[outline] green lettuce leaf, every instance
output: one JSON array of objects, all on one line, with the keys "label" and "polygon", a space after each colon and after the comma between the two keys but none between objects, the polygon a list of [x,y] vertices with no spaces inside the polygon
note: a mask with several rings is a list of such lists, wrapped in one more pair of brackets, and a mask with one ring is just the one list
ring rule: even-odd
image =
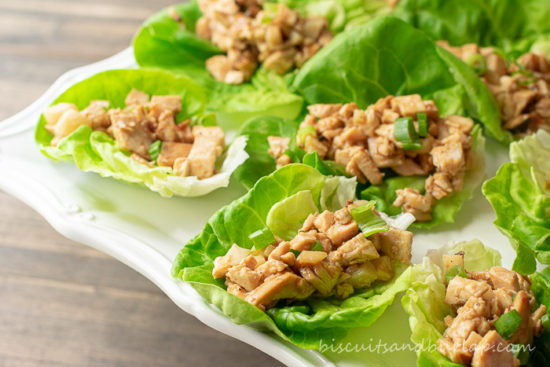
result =
[{"label": "green lettuce leaf", "polygon": [[468,43],[475,43],[485,46],[497,46],[509,51],[513,49],[525,51],[529,44],[541,34],[550,33],[550,24],[548,20],[550,16],[550,3],[545,0],[489,0],[485,1],[471,0],[400,0],[393,13],[417,28],[422,30],[435,40],[446,40],[455,45],[462,45]]},{"label": "green lettuce leaf", "polygon": [[[42,115],[35,130],[35,139],[42,152],[51,159],[74,162],[81,170],[99,173],[102,177],[109,177],[147,187],[163,196],[169,197],[173,195],[186,196],[199,196],[228,185],[232,172],[249,157],[245,151],[246,137],[235,139],[226,152],[219,168],[219,173],[202,181],[194,177],[181,177],[174,174],[170,167],[150,167],[132,159],[129,152],[122,150],[110,136],[100,131],[94,131],[88,126],[82,126],[59,142],[56,147],[49,145],[53,137],[45,128],[46,122]],[[182,96],[182,110],[178,115],[178,121],[191,117],[203,117],[206,97],[201,87],[185,76],[175,76],[167,72],[148,70],[112,70],[100,73],[71,87],[58,97],[52,104],[63,102],[73,103],[81,110],[88,106],[91,100],[109,100],[111,107],[124,108],[126,95],[133,88],[157,95],[177,94]]]},{"label": "green lettuce leaf", "polygon": [[[444,321],[445,316],[451,315],[451,309],[444,303],[445,291],[442,254],[453,254],[463,250],[465,254],[465,269],[469,271],[486,271],[492,267],[501,265],[501,258],[498,251],[485,246],[478,240],[445,245],[437,251],[424,258],[422,263],[413,266],[411,273],[411,286],[402,299],[402,306],[409,315],[409,325],[412,333],[411,340],[420,347],[418,353],[417,365],[421,367],[457,367],[462,365],[453,362],[437,351],[437,340],[442,337],[446,327]],[[550,303],[550,269],[546,268],[543,272],[531,274],[532,288],[537,300],[548,307]],[[546,330],[544,334],[535,340],[535,350],[530,355],[528,366],[544,366],[549,362],[550,342],[550,331]]]},{"label": "green lettuce leaf", "polygon": [[[260,180],[247,194],[220,210],[212,216],[201,233],[185,245],[173,263],[172,275],[191,283],[198,293],[238,324],[245,324],[273,332],[286,340],[308,349],[318,349],[321,342],[343,337],[348,329],[359,326],[367,326],[373,323],[393,301],[394,297],[408,288],[410,270],[404,269],[404,265],[396,265],[397,276],[392,282],[378,285],[358,293],[343,301],[332,299],[312,299],[290,306],[280,306],[269,309],[267,313],[226,291],[222,280],[214,280],[211,275],[214,259],[225,254],[234,243],[250,249],[255,243],[249,238],[251,234],[268,229],[275,232],[282,228],[290,235],[298,228],[283,224],[284,217],[274,212],[281,212],[278,203],[285,207],[296,208],[300,202],[313,202],[316,206],[308,208],[310,212],[328,208],[334,210],[343,206],[347,200],[355,198],[355,179],[325,176],[315,169],[304,164],[294,164],[285,166]],[[300,213],[291,217],[303,218],[307,211],[293,210]],[[270,215],[278,220],[267,220]]]},{"label": "green lettuce leaf", "polygon": [[[464,184],[463,189],[435,202],[432,213],[433,220],[425,222],[416,222],[412,225],[417,228],[431,228],[436,225],[443,223],[452,223],[456,214],[460,209],[465,201],[471,198],[475,189],[479,187],[485,176],[485,140],[478,126],[475,126],[472,132],[473,144],[472,148],[475,152],[475,161],[473,166],[466,174],[464,178]],[[396,198],[396,190],[408,187],[416,189],[423,193],[425,192],[425,176],[398,176],[385,179],[381,185],[374,185],[367,188],[361,192],[361,198],[367,200],[376,200],[378,209],[392,216],[401,213],[401,208],[392,205]]]},{"label": "green lettuce leaf", "polygon": [[266,69],[260,69],[252,79],[250,83],[239,85],[229,85],[215,80],[205,68],[205,60],[222,52],[210,42],[199,37],[195,33],[195,23],[202,15],[195,0],[172,7],[174,11],[181,16],[183,24],[176,22],[170,15],[170,8],[164,9],[147,20],[137,34],[133,43],[135,59],[141,67],[159,68],[186,75],[190,77],[204,88],[208,96],[207,110],[211,111],[216,113],[221,126],[228,128],[236,128],[243,122],[255,116],[262,115],[272,115],[287,118],[294,118],[300,113],[303,101],[300,97],[289,92],[284,78]]},{"label": "green lettuce leaf", "polygon": [[434,100],[442,116],[457,114],[469,117],[478,123],[482,124],[487,134],[500,141],[507,141],[512,138],[502,130],[498,107],[491,93],[471,68],[448,52],[437,46],[422,32],[394,17],[382,17],[337,36],[333,41],[314,56],[297,74],[293,82],[293,86],[297,92],[303,96],[307,104],[356,102],[362,109],[388,95],[421,94],[423,98]]},{"label": "green lettuce leaf", "polygon": [[497,217],[495,224],[504,234],[511,238],[511,242],[518,252],[518,257],[514,265],[514,270],[526,274],[533,272],[535,267],[535,258],[543,264],[550,264],[550,190],[545,184],[550,171],[550,133],[542,130],[536,134],[511,144],[510,151],[511,162],[507,163],[500,167],[495,177],[490,179],[485,182],[482,189],[484,194],[495,210]]}]

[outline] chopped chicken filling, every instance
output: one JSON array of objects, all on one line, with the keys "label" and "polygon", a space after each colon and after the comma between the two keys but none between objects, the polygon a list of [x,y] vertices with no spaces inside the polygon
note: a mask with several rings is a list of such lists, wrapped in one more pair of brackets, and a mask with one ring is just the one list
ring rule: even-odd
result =
[{"label": "chopped chicken filling", "polygon": [[550,130],[550,61],[545,54],[529,52],[524,54],[514,62],[510,62],[503,57],[501,53],[490,47],[481,48],[474,44],[469,44],[459,47],[452,47],[445,40],[437,43],[466,62],[480,58],[482,65],[478,71],[481,77],[495,98],[500,109],[501,120],[505,129],[509,130],[518,137],[529,135],[540,129]]},{"label": "chopped chicken filling", "polygon": [[[393,204],[414,215],[418,221],[427,221],[432,219],[431,211],[435,202],[457,191],[461,190],[465,173],[474,159],[471,133],[473,126],[472,120],[459,116],[440,117],[439,112],[434,102],[430,100],[422,100],[420,94],[396,97],[389,96],[379,100],[365,110],[360,110],[355,103],[343,104],[322,104],[308,106],[309,114],[301,124],[297,139],[297,145],[308,153],[315,152],[323,159],[332,160],[343,166],[348,174],[356,176],[361,183],[382,184],[387,168],[401,176],[411,176],[416,175],[427,176],[424,193],[412,188],[407,188],[396,191],[397,197]],[[410,116],[418,129],[418,114],[425,114],[427,118],[427,135],[419,139],[417,148],[405,150],[403,144],[394,137],[394,123],[396,119]],[[291,163],[290,157],[284,153],[289,143],[284,138],[270,136],[268,140],[270,147],[269,153],[276,159],[277,167]]]},{"label": "chopped chicken filling", "polygon": [[[190,119],[177,123],[176,118],[181,109],[181,95],[150,96],[146,93],[132,89],[125,99],[126,109],[111,108],[108,100],[93,101],[81,112],[74,104],[60,103],[49,107],[44,113],[46,128],[54,136],[51,142],[53,146],[85,124],[95,130],[104,131],[114,139],[119,147],[131,153],[131,157],[141,163],[153,167],[154,163],[166,167],[172,167],[175,173],[182,176],[194,176],[200,179],[211,177],[216,173],[216,159],[221,156],[225,148],[225,136],[220,127],[191,126]],[[154,160],[149,149],[156,141],[160,141],[158,156]]]},{"label": "chopped chicken filling", "polygon": [[197,35],[212,42],[226,54],[213,56],[206,61],[206,68],[217,80],[230,84],[240,84],[249,80],[256,70],[260,62],[267,68],[282,74],[296,67],[300,67],[332,39],[332,35],[328,29],[328,23],[325,18],[317,16],[302,17],[298,12],[290,9],[282,3],[277,4],[277,11],[272,13],[262,7],[263,0],[198,0],[203,16],[197,21],[196,28]]},{"label": "chopped chicken filling", "polygon": [[213,273],[214,278],[226,278],[227,291],[264,310],[273,306],[280,300],[291,301],[307,299],[309,296],[347,298],[357,289],[368,287],[375,281],[390,281],[394,276],[393,261],[409,263],[411,258],[412,233],[395,228],[365,237],[350,214],[350,209],[365,203],[356,201],[335,212],[326,211],[310,215],[305,221],[299,233],[289,241],[279,240],[261,250],[248,250],[234,244],[225,255],[215,259]]},{"label": "chopped chicken filling", "polygon": [[[538,306],[534,295],[530,288],[530,280],[526,277],[501,267],[494,267],[486,272],[475,272],[467,273],[467,277],[455,276],[447,285],[445,301],[455,313],[455,316],[447,316],[445,320],[447,327],[442,338],[437,341],[438,350],[453,361],[464,365],[478,367],[498,367],[519,366],[520,362],[514,355],[509,346],[513,344],[529,345],[533,342],[533,338],[539,336],[544,332],[541,319],[546,312],[546,307],[542,305]],[[521,317],[521,323],[511,336],[504,337],[498,333],[495,323],[501,316],[512,310],[516,310]],[[455,255],[443,257],[447,270],[455,265],[464,266],[463,252]]]}]

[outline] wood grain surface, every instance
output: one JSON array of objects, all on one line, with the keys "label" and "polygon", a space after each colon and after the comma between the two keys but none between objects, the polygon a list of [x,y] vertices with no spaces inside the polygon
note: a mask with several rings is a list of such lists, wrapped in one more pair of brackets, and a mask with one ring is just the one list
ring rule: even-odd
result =
[{"label": "wood grain surface", "polygon": [[[36,213],[24,204],[0,191],[0,367],[23,366],[180,366],[279,366],[278,362],[251,347],[223,335],[205,326],[179,309],[147,279],[113,259],[88,247],[68,240],[59,235]],[[168,0],[0,0],[0,121],[27,106],[43,93],[56,78],[69,69],[103,59],[127,47],[142,21],[156,11],[172,3]]]}]

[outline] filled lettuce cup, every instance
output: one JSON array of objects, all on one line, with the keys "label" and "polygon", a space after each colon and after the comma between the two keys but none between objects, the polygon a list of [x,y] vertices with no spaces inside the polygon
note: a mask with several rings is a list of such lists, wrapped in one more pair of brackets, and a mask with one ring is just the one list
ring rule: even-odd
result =
[{"label": "filled lettuce cup", "polygon": [[393,219],[376,211],[374,202],[355,200],[355,179],[322,175],[318,170],[304,164],[290,164],[263,178],[244,196],[225,207],[212,216],[201,233],[187,243],[173,263],[172,273],[174,277],[190,283],[205,300],[218,308],[235,322],[273,332],[282,338],[304,348],[318,349],[322,341],[340,339],[351,328],[370,325],[390,306],[396,295],[408,288],[412,235],[405,228],[415,219],[407,213]]},{"label": "filled lettuce cup", "polygon": [[544,366],[549,364],[550,336],[547,308],[550,304],[550,274],[548,270],[527,276],[500,267],[500,254],[476,240],[447,246],[432,252],[421,263],[413,267],[411,286],[402,300],[403,307],[408,314],[412,341],[419,346],[417,366],[468,366],[484,367],[499,366]]},{"label": "filled lettuce cup", "polygon": [[36,128],[35,139],[41,151],[53,160],[73,161],[81,170],[99,173],[103,176],[141,185],[164,196],[199,196],[228,185],[232,172],[249,157],[245,151],[246,137],[238,137],[227,147],[224,131],[216,125],[216,116],[204,112],[206,97],[201,87],[186,77],[178,77],[166,72],[146,70],[113,70],[100,73],[71,87],[57,98],[43,113]]},{"label": "filled lettuce cup", "polygon": [[[357,177],[361,199],[376,200],[378,210],[394,215],[404,212],[412,213],[417,219],[413,226],[428,227],[453,220],[464,201],[468,199],[484,177],[484,141],[481,125],[488,134],[501,132],[498,109],[489,91],[470,68],[458,59],[436,45],[423,34],[396,18],[386,17],[356,28],[338,37],[311,60],[296,76],[293,84],[309,103],[302,118],[292,121],[271,117],[258,117],[246,122],[240,133],[250,137],[247,149],[251,158],[237,170],[236,177],[249,188],[261,177],[286,164],[301,162],[315,167],[325,174]],[[413,58],[411,54],[423,54],[423,59]]]},{"label": "filled lettuce cup", "polygon": [[212,1],[198,0],[172,6],[158,13],[146,21],[136,36],[133,45],[137,62],[140,66],[167,69],[177,73],[186,74],[205,87],[209,96],[208,108],[219,113],[222,118],[242,122],[248,118],[259,115],[273,115],[292,119],[299,114],[302,106],[302,98],[290,92],[288,87],[294,71],[302,66],[323,47],[330,43],[334,35],[343,31],[348,27],[366,22],[374,14],[387,11],[387,4],[382,0],[356,1],[328,1],[310,0],[304,1],[218,0]]},{"label": "filled lettuce cup", "polygon": [[502,165],[495,176],[484,183],[482,191],[495,210],[497,217],[495,224],[502,232],[510,238],[512,246],[516,249],[517,255],[513,269],[523,274],[529,274],[535,271],[537,260],[543,264],[550,264],[550,132],[540,131],[534,135],[512,143],[510,147],[510,156],[511,162]]}]

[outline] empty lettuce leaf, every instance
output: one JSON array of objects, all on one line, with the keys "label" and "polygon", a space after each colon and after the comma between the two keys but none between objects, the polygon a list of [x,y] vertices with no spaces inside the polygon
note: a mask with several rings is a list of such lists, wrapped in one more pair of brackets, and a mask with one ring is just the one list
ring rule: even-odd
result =
[{"label": "empty lettuce leaf", "polygon": [[495,210],[497,217],[495,224],[500,230],[512,240],[512,244],[519,253],[513,269],[524,274],[534,271],[534,258],[544,264],[550,264],[550,189],[547,183],[550,173],[550,133],[540,129],[538,133],[511,144],[510,151],[511,162],[500,167],[495,177],[486,181],[483,186],[483,192]]}]

